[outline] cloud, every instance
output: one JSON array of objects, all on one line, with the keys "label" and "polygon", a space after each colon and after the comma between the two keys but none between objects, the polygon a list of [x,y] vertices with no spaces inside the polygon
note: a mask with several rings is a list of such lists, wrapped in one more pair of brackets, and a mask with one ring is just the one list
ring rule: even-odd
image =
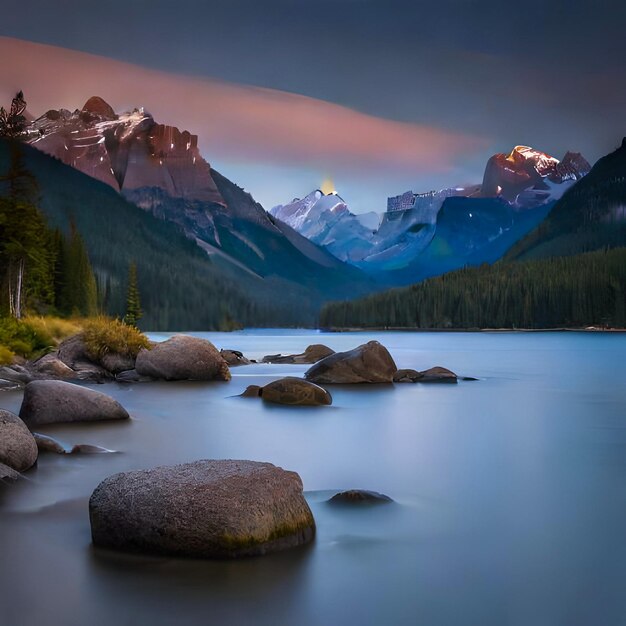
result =
[{"label": "cloud", "polygon": [[[77,51],[0,36],[0,97],[5,104],[18,89],[24,90],[31,114],[39,115],[51,108],[77,109],[92,95],[102,96],[117,112],[143,105],[160,122],[178,126],[198,135],[201,151],[210,161],[212,154],[233,161],[297,165],[320,168],[327,171],[429,174],[451,171],[487,143],[481,138],[424,125],[404,123],[372,116],[332,103],[282,91],[228,83],[212,79],[183,76],[146,68]],[[398,84],[398,92],[380,97],[402,97],[402,86]]]}]

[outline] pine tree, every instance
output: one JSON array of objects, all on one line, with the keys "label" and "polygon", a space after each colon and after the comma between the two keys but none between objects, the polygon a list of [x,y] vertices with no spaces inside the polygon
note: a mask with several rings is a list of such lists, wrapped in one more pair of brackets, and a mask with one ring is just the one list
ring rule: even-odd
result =
[{"label": "pine tree", "polygon": [[126,313],[124,317],[124,321],[127,325],[136,326],[143,315],[141,307],[139,290],[138,287],[136,263],[132,262],[129,267],[127,296],[126,309]]}]

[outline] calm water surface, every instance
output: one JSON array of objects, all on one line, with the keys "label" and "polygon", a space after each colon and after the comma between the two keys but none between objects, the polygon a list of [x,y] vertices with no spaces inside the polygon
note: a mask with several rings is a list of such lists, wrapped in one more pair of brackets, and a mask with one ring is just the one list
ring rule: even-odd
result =
[{"label": "calm water surface", "polygon": [[[311,331],[263,331],[203,334],[218,346],[239,349],[252,358],[279,352],[297,352],[318,341],[342,351],[376,337],[390,349],[399,367],[425,368],[439,364],[481,380],[450,385],[410,385],[332,388],[333,407],[288,408],[235,397],[249,384],[262,384],[284,375],[301,375],[307,366],[255,365],[235,369],[230,383],[173,383],[96,387],[120,400],[134,418],[127,423],[57,426],[40,429],[68,443],[90,443],[118,450],[120,454],[61,457],[44,453],[26,480],[0,492],[0,622],[1,626],[191,624],[331,625],[460,624],[539,626],[626,625],[626,391],[623,369],[626,352],[626,335],[581,333],[366,333],[324,334]],[[134,557],[92,549],[87,512],[88,495],[104,477],[119,471],[197,460],[203,458],[236,458],[268,461],[300,473],[319,529],[313,546],[264,557],[233,562],[220,562]],[[394,505],[338,511],[324,502],[336,489],[369,488],[391,495]],[[0,394],[0,407],[18,411],[21,393]]]}]

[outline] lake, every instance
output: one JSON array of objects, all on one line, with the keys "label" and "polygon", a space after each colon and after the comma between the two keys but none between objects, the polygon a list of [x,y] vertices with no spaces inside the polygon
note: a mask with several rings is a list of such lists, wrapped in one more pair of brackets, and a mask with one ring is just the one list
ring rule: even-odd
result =
[{"label": "lake", "polygon": [[[274,407],[256,399],[234,397],[250,384],[263,384],[284,375],[302,375],[308,366],[256,364],[232,369],[232,382],[190,382],[95,386],[119,400],[134,418],[126,423],[57,425],[40,429],[68,443],[90,443],[117,450],[120,454],[72,456],[42,455],[27,480],[5,487],[0,494],[0,622],[1,626],[138,624],[381,625],[626,625],[626,387],[624,379],[626,333],[475,333],[381,332],[331,334],[312,331],[256,330],[231,333],[197,333],[221,347],[238,349],[253,359],[267,354],[299,352],[314,342],[342,351],[375,338],[389,348],[398,366],[419,369],[440,365],[480,380],[452,385],[413,384],[331,387],[332,407]],[[120,471],[184,462],[205,458],[231,458],[267,461],[299,473],[317,524],[317,538],[310,546],[268,556],[227,562],[131,556],[92,549],[86,501],[101,479]],[[351,488],[370,489],[388,494],[396,502],[373,507],[335,508],[325,501],[337,491]],[[22,393],[1,393],[0,407],[18,412]]]}]

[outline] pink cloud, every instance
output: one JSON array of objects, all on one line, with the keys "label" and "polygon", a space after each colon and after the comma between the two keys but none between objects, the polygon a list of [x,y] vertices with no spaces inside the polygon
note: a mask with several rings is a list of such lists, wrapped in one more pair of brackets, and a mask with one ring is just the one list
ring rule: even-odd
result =
[{"label": "pink cloud", "polygon": [[0,58],[11,61],[0,66],[0,98],[6,104],[17,90],[24,89],[30,112],[37,116],[51,108],[79,109],[91,95],[101,95],[117,112],[143,105],[160,122],[178,126],[198,135],[201,151],[210,161],[213,154],[221,159],[307,166],[356,172],[371,169],[423,175],[451,170],[465,157],[484,147],[486,142],[480,138],[423,125],[403,123],[376,117],[324,101],[276,90],[232,84],[212,79],[187,77],[150,69],[81,52],[4,37],[0,37]]}]

